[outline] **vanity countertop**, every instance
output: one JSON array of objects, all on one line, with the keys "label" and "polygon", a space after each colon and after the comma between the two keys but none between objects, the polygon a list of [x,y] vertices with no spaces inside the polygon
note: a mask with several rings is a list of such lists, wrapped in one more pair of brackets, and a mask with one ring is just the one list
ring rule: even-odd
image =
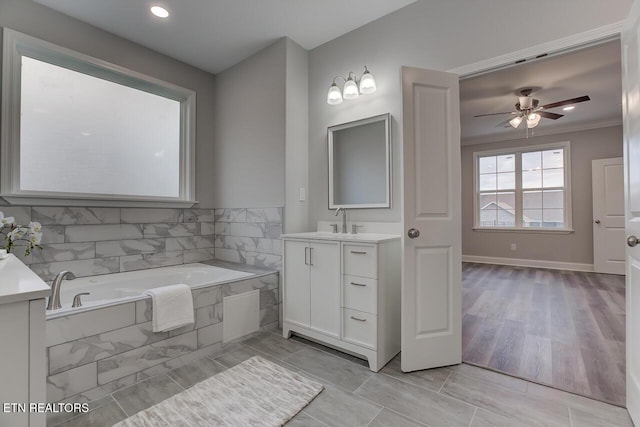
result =
[{"label": "vanity countertop", "polygon": [[5,304],[36,299],[45,298],[50,295],[50,287],[31,270],[19,260],[13,254],[9,254],[8,258],[0,260],[0,305]]},{"label": "vanity countertop", "polygon": [[386,234],[366,233],[350,234],[352,233],[336,233],[320,231],[314,232],[292,233],[282,235],[283,239],[319,240],[343,241],[346,242],[373,243],[378,243],[400,239],[399,235]]}]

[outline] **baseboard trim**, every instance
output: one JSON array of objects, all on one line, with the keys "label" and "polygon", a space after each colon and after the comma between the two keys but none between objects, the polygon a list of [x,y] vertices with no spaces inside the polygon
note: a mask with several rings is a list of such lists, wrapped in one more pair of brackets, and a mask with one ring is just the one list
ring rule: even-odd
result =
[{"label": "baseboard trim", "polygon": [[593,272],[594,268],[593,264],[589,264],[540,260],[521,259],[511,258],[491,257],[468,255],[462,255],[462,261],[467,262],[513,266],[540,268],[588,272]]}]

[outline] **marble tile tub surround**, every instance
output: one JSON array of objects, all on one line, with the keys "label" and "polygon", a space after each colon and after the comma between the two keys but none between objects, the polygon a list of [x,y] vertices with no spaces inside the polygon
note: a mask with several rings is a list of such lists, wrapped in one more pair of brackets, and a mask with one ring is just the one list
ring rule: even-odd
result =
[{"label": "marble tile tub surround", "polygon": [[282,262],[281,255],[281,239],[283,219],[283,207],[274,207],[272,208],[232,208],[216,209],[214,214],[215,254],[216,259],[264,267],[275,270],[280,270]]},{"label": "marble tile tub surround", "polygon": [[62,401],[71,402],[92,400],[152,376],[175,368],[185,363],[218,351],[222,346],[222,336],[224,317],[222,301],[224,297],[260,289],[260,325],[264,328],[277,326],[279,297],[279,273],[268,273],[262,275],[227,283],[200,288],[193,291],[196,324],[165,333],[153,333],[151,323],[152,302],[150,298],[99,309],[72,314],[47,321],[47,399],[51,402]]},{"label": "marble tile tub surround", "polygon": [[45,281],[50,281],[61,270],[71,270],[79,277],[128,271],[198,262],[214,259],[214,209],[124,208],[52,207],[13,207],[0,206],[0,210],[9,216],[15,216],[18,223],[40,222],[43,227],[43,250],[35,250],[31,256],[25,258],[19,249],[15,254]]}]

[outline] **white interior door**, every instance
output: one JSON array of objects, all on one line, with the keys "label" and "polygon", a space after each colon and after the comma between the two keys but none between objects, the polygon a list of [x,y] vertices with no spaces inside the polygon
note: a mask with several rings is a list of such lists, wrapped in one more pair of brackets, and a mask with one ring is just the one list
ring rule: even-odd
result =
[{"label": "white interior door", "polygon": [[627,263],[626,290],[626,370],[627,408],[636,426],[640,424],[640,245],[637,244],[636,237],[640,237],[640,62],[640,2],[635,1],[622,33],[623,64],[623,108],[624,154],[625,228],[627,239],[626,257]]},{"label": "white interior door", "polygon": [[403,242],[402,314],[402,344],[401,367],[405,372],[460,363],[462,343],[461,328],[461,196],[459,100],[458,76],[454,74],[414,68],[402,67],[404,149],[403,154],[404,231]]},{"label": "white interior door", "polygon": [[593,224],[594,271],[600,273],[618,274],[625,275],[625,226],[623,181],[624,183],[623,158],[612,158],[610,159],[598,159],[592,161]]}]

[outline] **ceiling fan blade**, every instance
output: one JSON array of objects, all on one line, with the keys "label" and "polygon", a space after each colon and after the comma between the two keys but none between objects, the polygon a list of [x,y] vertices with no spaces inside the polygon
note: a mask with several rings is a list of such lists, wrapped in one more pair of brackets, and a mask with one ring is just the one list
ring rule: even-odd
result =
[{"label": "ceiling fan blade", "polygon": [[543,111],[539,111],[536,113],[545,118],[556,120],[564,116],[565,115],[549,112]]},{"label": "ceiling fan blade", "polygon": [[511,119],[512,120],[513,119],[509,118],[497,124],[495,127],[508,127],[504,125],[510,124],[509,123]]},{"label": "ceiling fan blade", "polygon": [[497,115],[512,114],[510,115],[517,114],[514,112],[502,112],[498,113],[493,113],[477,115],[473,116],[475,117],[479,117],[490,116]]},{"label": "ceiling fan blade", "polygon": [[588,101],[590,100],[590,96],[583,96],[575,98],[556,102],[544,105],[540,108],[546,109],[550,109],[559,107],[572,104]]}]

